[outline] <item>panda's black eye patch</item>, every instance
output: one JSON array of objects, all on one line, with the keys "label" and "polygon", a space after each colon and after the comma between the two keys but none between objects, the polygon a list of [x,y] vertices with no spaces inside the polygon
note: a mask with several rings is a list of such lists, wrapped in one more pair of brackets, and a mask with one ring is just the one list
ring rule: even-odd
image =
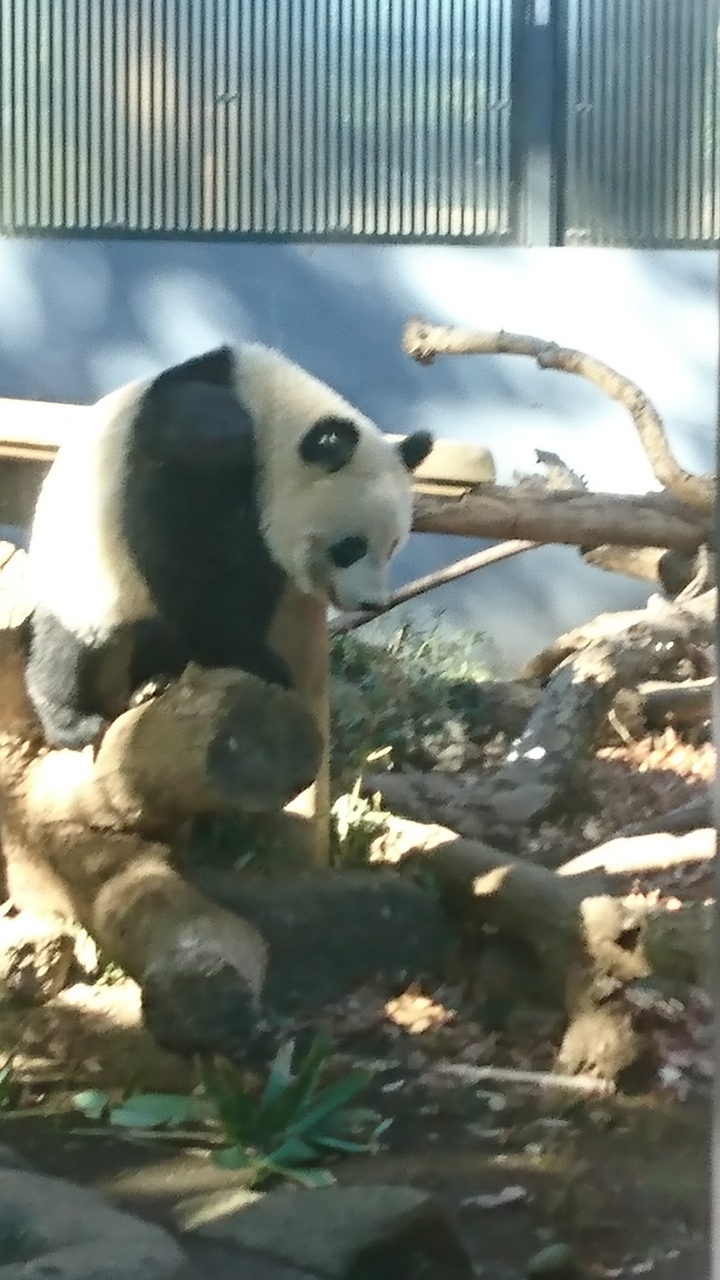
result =
[{"label": "panda's black eye patch", "polygon": [[328,553],[331,561],[338,569],[347,569],[364,557],[369,549],[366,537],[349,535],[330,546]]},{"label": "panda's black eye patch", "polygon": [[359,431],[356,425],[349,420],[335,417],[325,417],[317,422],[306,433],[299,444],[299,453],[303,462],[317,466],[329,474],[340,471],[353,460],[359,441]]}]

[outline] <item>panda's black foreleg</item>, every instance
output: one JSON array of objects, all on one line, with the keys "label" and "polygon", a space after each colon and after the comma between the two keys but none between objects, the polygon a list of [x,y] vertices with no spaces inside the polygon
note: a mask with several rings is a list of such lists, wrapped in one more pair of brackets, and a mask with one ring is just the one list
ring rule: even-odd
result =
[{"label": "panda's black foreleg", "polygon": [[216,633],[200,637],[196,634],[188,637],[188,648],[194,662],[207,669],[229,669],[242,671],[255,676],[267,683],[290,691],[295,686],[288,667],[281,657],[274,652],[268,644],[248,644],[245,635],[233,636],[226,626],[218,629]]},{"label": "panda's black foreleg", "polygon": [[294,686],[288,666],[267,641],[265,620],[259,609],[254,614],[251,608],[239,606],[237,597],[241,598],[241,591],[218,590],[198,608],[193,606],[191,596],[186,607],[182,598],[183,607],[170,610],[175,601],[170,602],[165,614],[170,622],[178,649],[187,659],[206,669],[226,669],[239,670],[255,676],[268,683],[290,691]]},{"label": "panda's black foreleg", "polygon": [[166,685],[180,676],[189,659],[189,655],[158,621],[148,619],[134,624],[129,674],[129,693],[134,694],[143,686],[149,683]]},{"label": "panda's black foreleg", "polygon": [[93,650],[66,630],[54,615],[38,608],[32,616],[30,651],[25,676],[27,692],[42,726],[47,743],[53,747],[80,750],[95,742],[106,726],[105,718],[88,710],[85,701],[89,687]]}]

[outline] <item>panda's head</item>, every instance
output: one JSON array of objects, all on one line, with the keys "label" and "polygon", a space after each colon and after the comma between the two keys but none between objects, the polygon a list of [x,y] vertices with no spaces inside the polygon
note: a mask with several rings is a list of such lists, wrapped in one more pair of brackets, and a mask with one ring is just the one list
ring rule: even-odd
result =
[{"label": "panda's head", "polygon": [[432,437],[421,431],[394,443],[335,391],[271,349],[251,344],[235,352],[235,391],[252,420],[259,465],[259,501],[262,532],[271,555],[300,590],[324,597],[341,610],[371,609],[386,602],[390,593],[388,566],[393,555],[409,536],[412,522],[412,474],[432,449]]}]

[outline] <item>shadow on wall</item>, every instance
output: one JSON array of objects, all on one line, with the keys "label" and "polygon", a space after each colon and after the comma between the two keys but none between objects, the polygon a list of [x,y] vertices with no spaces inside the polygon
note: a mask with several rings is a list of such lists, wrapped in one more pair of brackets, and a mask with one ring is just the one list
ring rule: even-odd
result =
[{"label": "shadow on wall", "polygon": [[[593,352],[640,382],[664,414],[679,458],[686,466],[709,470],[713,462],[717,375],[716,253],[644,253],[610,250],[506,250],[442,247],[241,245],[136,241],[36,241],[0,240],[0,395],[86,403],[126,381],[227,340],[248,338],[274,344],[353,400],[386,429],[400,432],[419,427],[493,448],[502,481],[534,468],[534,448],[554,449],[598,490],[641,491],[655,486],[626,414],[577,378],[537,370],[528,360],[499,357],[448,359],[424,370],[400,352],[401,329],[411,313],[441,322],[533,332]],[[512,667],[559,633],[605,609],[633,607],[648,598],[644,585],[587,567],[571,549],[546,548],[435,592],[418,606],[423,616],[441,610],[446,623],[488,632]],[[415,535],[395,564],[398,584],[487,544],[471,540]]]}]

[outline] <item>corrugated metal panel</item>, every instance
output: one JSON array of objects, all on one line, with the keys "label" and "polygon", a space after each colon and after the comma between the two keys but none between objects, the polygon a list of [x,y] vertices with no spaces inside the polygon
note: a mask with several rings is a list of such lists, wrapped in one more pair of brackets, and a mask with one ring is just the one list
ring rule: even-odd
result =
[{"label": "corrugated metal panel", "polygon": [[720,239],[720,90],[719,55],[720,0],[565,0],[567,19],[566,159],[561,210],[565,243],[619,244],[652,247],[712,244]]},{"label": "corrugated metal panel", "polygon": [[8,231],[147,234],[427,238],[471,237],[500,241],[513,235],[510,126],[511,0],[0,0],[0,226]]}]

